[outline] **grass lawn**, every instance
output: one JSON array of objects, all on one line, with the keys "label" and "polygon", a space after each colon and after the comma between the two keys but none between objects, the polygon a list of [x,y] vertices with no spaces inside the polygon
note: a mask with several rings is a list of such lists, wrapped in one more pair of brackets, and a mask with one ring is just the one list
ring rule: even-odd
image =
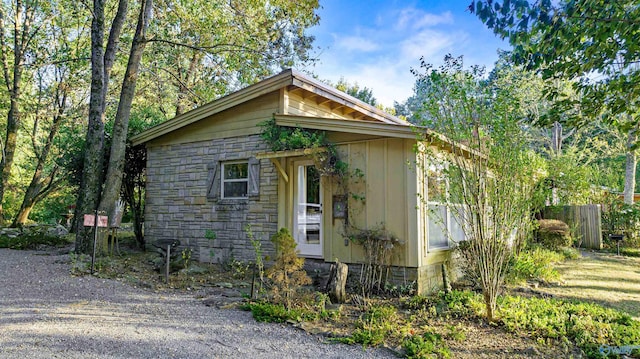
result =
[{"label": "grass lawn", "polygon": [[541,291],[551,294],[558,298],[562,298],[593,302],[626,312],[636,319],[640,319],[640,258],[619,256],[607,253],[583,251],[582,258],[566,261],[556,265],[561,275],[563,285],[539,288]]}]

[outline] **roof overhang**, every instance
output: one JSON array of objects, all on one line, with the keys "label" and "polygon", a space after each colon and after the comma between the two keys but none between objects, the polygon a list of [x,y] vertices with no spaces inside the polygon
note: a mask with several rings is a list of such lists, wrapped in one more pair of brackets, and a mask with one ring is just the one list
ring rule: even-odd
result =
[{"label": "roof overhang", "polygon": [[223,97],[151,128],[131,138],[133,145],[137,145],[145,143],[213,115],[272,92],[288,87],[299,88],[325,98],[341,106],[347,107],[363,115],[367,120],[386,124],[407,125],[406,122],[375,107],[363,102],[334,88],[294,70],[290,69],[281,73]]},{"label": "roof overhang", "polygon": [[385,137],[416,139],[417,135],[413,128],[407,124],[399,124],[383,123],[371,121],[362,121],[301,116],[275,114],[274,117],[277,125],[289,127],[298,127],[317,130],[370,135]]}]

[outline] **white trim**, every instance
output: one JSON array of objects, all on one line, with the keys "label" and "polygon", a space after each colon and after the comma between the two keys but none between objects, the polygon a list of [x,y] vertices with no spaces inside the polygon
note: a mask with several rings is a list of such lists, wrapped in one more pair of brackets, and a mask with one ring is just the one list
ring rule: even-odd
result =
[{"label": "white trim", "polygon": [[[249,181],[249,167],[248,160],[245,161],[241,160],[239,161],[220,162],[220,166],[221,170],[220,175],[220,199],[248,199],[249,197],[248,193]],[[247,164],[247,171],[246,178],[232,179],[225,179],[225,165],[233,165],[236,164]],[[224,187],[225,183],[238,183],[241,182],[245,182],[247,185],[247,192],[245,196],[241,197],[226,197],[225,194]]]}]

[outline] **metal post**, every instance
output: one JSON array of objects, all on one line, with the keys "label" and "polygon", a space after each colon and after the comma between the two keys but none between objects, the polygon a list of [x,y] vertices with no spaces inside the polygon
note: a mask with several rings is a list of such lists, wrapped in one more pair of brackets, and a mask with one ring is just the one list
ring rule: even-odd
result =
[{"label": "metal post", "polygon": [[97,208],[95,212],[94,223],[94,238],[93,249],[91,267],[91,273],[93,276],[94,272],[94,266],[96,254],[96,250],[98,233],[97,231],[98,225],[98,212]]},{"label": "metal post", "polygon": [[171,244],[168,244],[167,246],[166,259],[166,265],[165,276],[166,284],[169,284],[170,263],[170,258]]}]

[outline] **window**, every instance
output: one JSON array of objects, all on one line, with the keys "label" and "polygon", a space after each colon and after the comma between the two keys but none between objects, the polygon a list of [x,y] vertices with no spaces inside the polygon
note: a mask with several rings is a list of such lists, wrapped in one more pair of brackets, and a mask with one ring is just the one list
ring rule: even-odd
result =
[{"label": "window", "polygon": [[221,198],[248,198],[248,185],[249,181],[248,170],[248,162],[231,162],[229,163],[222,163],[222,167],[221,172],[222,172],[221,185]]},{"label": "window", "polygon": [[448,249],[450,246],[450,239],[456,242],[465,240],[465,235],[462,226],[464,218],[464,208],[462,204],[454,203],[460,201],[453,201],[449,192],[449,181],[445,176],[444,166],[431,165],[427,168],[426,177],[425,190],[427,197],[428,223],[428,249]]},{"label": "window", "polygon": [[260,160],[253,157],[248,159],[228,161],[220,161],[218,157],[214,157],[214,161],[208,164],[207,193],[207,198],[215,201],[223,199],[238,200],[245,200],[253,197],[255,198],[259,196],[260,180]]}]

